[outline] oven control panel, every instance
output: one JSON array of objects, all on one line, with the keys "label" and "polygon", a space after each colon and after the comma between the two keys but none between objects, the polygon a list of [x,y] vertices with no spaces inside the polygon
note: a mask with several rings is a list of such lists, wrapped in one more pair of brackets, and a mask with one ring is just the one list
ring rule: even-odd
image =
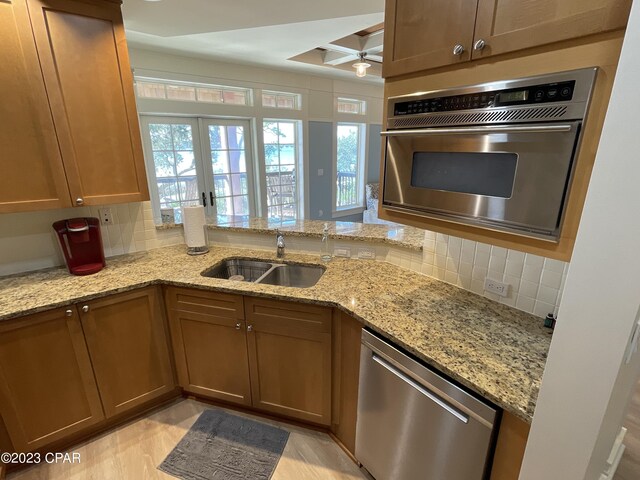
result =
[{"label": "oven control panel", "polygon": [[524,87],[480,92],[399,102],[394,104],[394,116],[422,114],[427,113],[460,110],[480,109],[494,107],[515,106],[556,102],[566,102],[572,100],[576,81],[570,81],[541,84]]}]

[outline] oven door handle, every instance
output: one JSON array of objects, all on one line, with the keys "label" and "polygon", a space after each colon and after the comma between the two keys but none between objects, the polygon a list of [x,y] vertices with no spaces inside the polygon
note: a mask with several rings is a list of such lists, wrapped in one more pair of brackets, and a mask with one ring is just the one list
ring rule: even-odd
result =
[{"label": "oven door handle", "polygon": [[538,133],[561,132],[569,132],[574,126],[570,124],[559,124],[555,125],[508,126],[487,126],[440,128],[430,128],[416,129],[385,131],[380,132],[382,136],[420,136],[450,134],[480,134],[503,133]]}]

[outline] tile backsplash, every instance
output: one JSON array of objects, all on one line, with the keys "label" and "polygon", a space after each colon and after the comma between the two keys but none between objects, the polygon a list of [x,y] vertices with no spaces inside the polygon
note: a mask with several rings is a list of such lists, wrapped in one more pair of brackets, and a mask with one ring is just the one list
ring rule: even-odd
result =
[{"label": "tile backsplash", "polygon": [[[53,230],[52,225],[55,221],[67,218],[92,216],[97,218],[99,206],[87,206],[65,209],[0,215],[0,275],[4,275],[62,265],[64,261]],[[109,205],[113,215],[113,225],[101,226],[102,239],[106,257],[141,251],[168,245],[183,243],[182,229],[168,230],[155,230],[150,202],[138,202],[129,204]]]},{"label": "tile backsplash", "polygon": [[[431,276],[524,311],[543,317],[550,312],[557,313],[567,273],[568,263],[446,235],[425,231],[424,252],[416,252],[386,245],[375,246],[377,260],[384,261]],[[83,207],[49,211],[0,215],[0,275],[4,275],[56,266],[64,263],[51,225],[55,221],[66,218],[86,216],[98,216],[98,207]],[[183,243],[183,229],[159,230],[155,228],[150,202],[110,205],[114,220],[113,224],[101,228],[106,257]],[[211,242],[268,249],[274,243],[271,235],[210,232]],[[319,252],[318,240],[291,236],[287,241],[287,248],[291,251]],[[505,298],[483,290],[486,278],[510,284],[508,294]]]}]

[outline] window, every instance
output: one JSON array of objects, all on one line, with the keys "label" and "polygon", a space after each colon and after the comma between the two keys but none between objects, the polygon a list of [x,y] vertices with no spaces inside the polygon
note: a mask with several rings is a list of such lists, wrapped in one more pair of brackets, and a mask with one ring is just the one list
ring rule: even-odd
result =
[{"label": "window", "polygon": [[364,151],[366,127],[362,124],[338,123],[337,127],[336,182],[335,211],[361,207],[363,203],[364,177]]},{"label": "window", "polygon": [[248,120],[203,119],[141,116],[146,160],[150,183],[155,221],[160,224],[161,209],[173,209],[176,223],[182,223],[181,207],[201,204],[205,204],[207,217],[216,219],[219,224],[248,219],[254,212],[255,203],[252,172],[250,125]]},{"label": "window", "polygon": [[267,214],[267,219],[283,221],[295,221],[298,217],[298,182],[297,177],[299,173],[296,168],[297,164],[299,144],[298,137],[298,122],[286,120],[266,120],[263,124],[265,171],[265,183]]},{"label": "window", "polygon": [[215,207],[218,223],[227,223],[239,220],[248,220],[250,216],[249,184],[247,163],[246,138],[248,126],[238,122],[205,121],[209,141],[207,145],[214,188],[215,198]]},{"label": "window", "polygon": [[251,105],[252,90],[245,88],[183,82],[169,82],[156,79],[152,79],[136,77],[136,90],[138,98],[161,99],[220,104],[242,105],[246,106]]},{"label": "window", "polygon": [[366,102],[361,100],[344,98],[338,98],[337,103],[337,111],[340,113],[363,115],[366,113]]},{"label": "window", "polygon": [[163,121],[162,123],[149,123],[148,127],[151,152],[155,176],[156,197],[159,209],[174,209],[175,223],[182,223],[180,207],[198,205],[200,189],[196,172],[196,160],[194,151],[193,130],[193,125],[189,123],[176,123]]},{"label": "window", "polygon": [[262,95],[262,103],[263,107],[283,109],[300,110],[301,108],[301,96],[297,94],[269,91],[263,90]]}]

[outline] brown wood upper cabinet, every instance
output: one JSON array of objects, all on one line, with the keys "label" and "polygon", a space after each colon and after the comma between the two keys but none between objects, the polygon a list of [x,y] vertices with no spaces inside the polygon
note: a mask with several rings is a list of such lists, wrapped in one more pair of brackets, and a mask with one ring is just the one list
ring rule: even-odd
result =
[{"label": "brown wood upper cabinet", "polygon": [[78,305],[80,312],[83,329],[106,416],[111,417],[171,392],[175,387],[168,346],[168,340],[160,294],[158,287],[149,287],[84,303]]},{"label": "brown wood upper cabinet", "polygon": [[0,107],[0,150],[3,156],[3,175],[0,181],[0,212],[35,210],[80,205],[88,205],[142,201],[149,198],[130,67],[119,3],[100,0],[14,0],[10,3],[0,2],[0,54],[4,65],[10,65],[0,75],[0,88],[7,94]]},{"label": "brown wood upper cabinet", "polygon": [[490,0],[438,2],[431,0],[386,0],[385,19],[385,50],[383,68],[383,77],[390,77],[453,64],[463,61],[477,59],[621,28],[626,26],[631,0]]},{"label": "brown wood upper cabinet", "polygon": [[103,411],[80,321],[75,307],[71,306],[25,317],[12,321],[3,322],[0,326],[0,407],[3,418],[16,451],[30,451],[66,437],[94,425],[104,419]]}]

